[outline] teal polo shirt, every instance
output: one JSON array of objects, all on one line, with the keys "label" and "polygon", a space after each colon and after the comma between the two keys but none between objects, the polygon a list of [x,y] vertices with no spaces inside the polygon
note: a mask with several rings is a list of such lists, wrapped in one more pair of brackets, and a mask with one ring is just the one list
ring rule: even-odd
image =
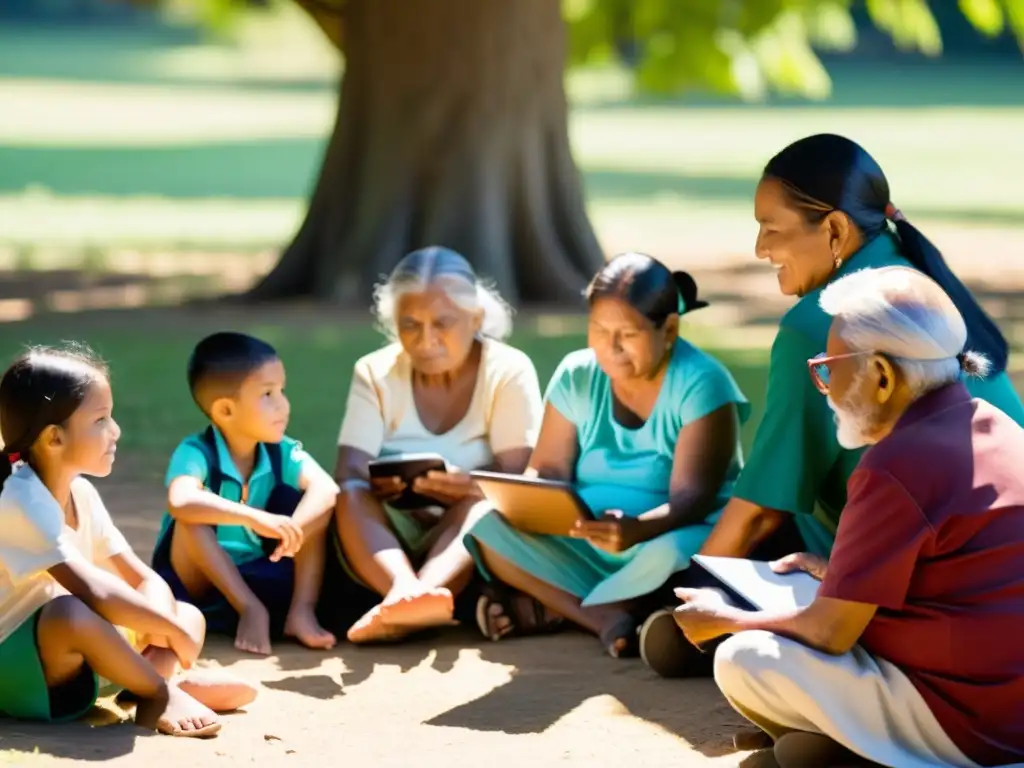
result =
[{"label": "teal polo shirt", "polygon": [[[177,446],[170,460],[165,482],[167,487],[179,476],[195,477],[206,486],[209,476],[207,456],[201,432],[187,437]],[[238,566],[264,557],[260,537],[247,527],[236,525],[217,525],[218,542]],[[256,461],[248,482],[248,497],[245,505],[263,510],[276,483],[266,446],[259,443]],[[213,431],[222,480],[219,496],[232,502],[241,502],[244,480],[240,475],[220,431],[214,426]],[[305,463],[315,461],[302,447],[301,443],[286,436],[281,440],[282,482],[299,490],[299,480]],[[173,518],[165,511],[157,541],[157,547],[169,531]]]}]

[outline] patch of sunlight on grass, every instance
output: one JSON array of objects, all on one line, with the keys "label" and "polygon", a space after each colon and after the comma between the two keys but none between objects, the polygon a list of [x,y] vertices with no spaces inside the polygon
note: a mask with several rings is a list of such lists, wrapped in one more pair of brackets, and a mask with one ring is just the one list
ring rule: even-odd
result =
[{"label": "patch of sunlight on grass", "polygon": [[150,197],[66,197],[51,195],[43,190],[23,195],[0,195],[0,242],[30,244],[34,246],[59,245],[80,246],[85,243],[100,243],[107,247],[123,244],[142,246],[152,243],[195,244],[245,247],[258,246],[278,246],[296,230],[305,212],[305,199],[174,199]]},{"label": "patch of sunlight on grass", "polygon": [[335,117],[336,101],[333,89],[309,92],[266,91],[257,93],[240,87],[123,83],[89,83],[36,79],[0,79],[0,144],[17,147],[63,146],[80,147],[134,147],[200,144],[218,141],[249,141],[260,139],[326,138]]},{"label": "patch of sunlight on grass", "polygon": [[954,208],[961,205],[998,211],[1024,211],[1024,198],[1016,191],[1017,180],[1024,172],[1024,108],[957,108],[855,109],[802,108],[780,109],[750,107],[742,109],[655,107],[644,109],[595,110],[579,109],[571,114],[571,134],[576,158],[584,169],[677,175],[683,183],[687,178],[756,181],[768,157],[793,140],[816,132],[837,132],[854,137],[876,157],[888,176],[896,200],[900,205]]}]

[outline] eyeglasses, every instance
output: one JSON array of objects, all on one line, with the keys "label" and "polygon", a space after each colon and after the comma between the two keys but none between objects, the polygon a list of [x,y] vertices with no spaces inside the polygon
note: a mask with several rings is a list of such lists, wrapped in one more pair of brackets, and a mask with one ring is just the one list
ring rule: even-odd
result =
[{"label": "eyeglasses", "polygon": [[830,364],[839,360],[874,354],[870,351],[860,351],[830,356],[822,353],[808,360],[807,363],[810,376],[819,392],[823,395],[828,395],[831,375]]}]

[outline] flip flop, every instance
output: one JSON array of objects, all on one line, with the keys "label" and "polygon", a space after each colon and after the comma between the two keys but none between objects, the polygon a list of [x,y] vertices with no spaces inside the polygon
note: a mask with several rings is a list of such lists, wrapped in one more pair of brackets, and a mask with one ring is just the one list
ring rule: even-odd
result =
[{"label": "flip flop", "polygon": [[[600,640],[608,654],[614,658],[631,658],[637,656],[639,652],[639,634],[636,620],[631,615],[625,615],[600,633]],[[616,649],[615,644],[621,640],[625,640],[625,646],[621,649]]]},{"label": "flip flop", "polygon": [[[531,596],[515,591],[503,584],[492,582],[483,585],[476,607],[476,623],[483,637],[495,641],[512,637],[520,637],[555,633],[564,628],[565,621],[562,617],[550,618],[544,605]],[[501,633],[493,627],[493,622],[504,615],[511,623],[510,630]],[[499,605],[503,611],[497,616],[491,614],[492,605]]]}]

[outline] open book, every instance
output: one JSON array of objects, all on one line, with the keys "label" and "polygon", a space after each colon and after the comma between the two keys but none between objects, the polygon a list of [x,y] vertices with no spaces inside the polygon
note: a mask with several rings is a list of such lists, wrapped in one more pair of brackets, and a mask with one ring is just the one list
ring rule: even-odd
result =
[{"label": "open book", "polygon": [[739,558],[713,557],[694,555],[693,561],[733,591],[760,610],[775,611],[792,610],[809,606],[815,599],[820,582],[803,571],[780,574],[774,572],[767,561],[757,561]]}]

